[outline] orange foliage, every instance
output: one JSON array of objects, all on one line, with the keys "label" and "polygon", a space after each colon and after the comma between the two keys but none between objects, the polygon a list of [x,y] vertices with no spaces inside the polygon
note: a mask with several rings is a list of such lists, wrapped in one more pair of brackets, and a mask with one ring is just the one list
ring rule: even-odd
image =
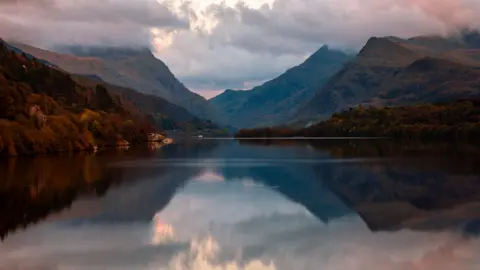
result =
[{"label": "orange foliage", "polygon": [[[24,56],[11,52],[0,40],[0,155],[13,155],[84,150],[92,149],[94,145],[99,147],[114,146],[120,141],[126,140],[130,142],[147,142],[149,132],[153,131],[152,126],[144,120],[144,116],[136,112],[132,113],[119,105],[115,103],[115,99],[104,86],[99,85],[93,90],[74,81],[67,73],[47,66],[35,60],[29,60]],[[129,123],[128,129],[123,127],[124,121]]]}]

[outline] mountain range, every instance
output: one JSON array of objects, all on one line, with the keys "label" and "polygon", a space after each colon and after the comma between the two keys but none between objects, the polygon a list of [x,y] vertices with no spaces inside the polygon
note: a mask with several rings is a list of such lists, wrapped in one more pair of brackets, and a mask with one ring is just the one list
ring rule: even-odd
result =
[{"label": "mountain range", "polygon": [[331,49],[327,46],[323,46],[317,51],[309,57],[301,64],[288,70],[276,78],[250,90],[227,90],[209,101],[226,116],[228,122],[232,125],[239,127],[266,126],[279,124],[289,120],[295,114],[297,107],[301,104],[306,104],[314,95],[316,89],[320,87],[348,61],[353,57],[341,51]]},{"label": "mountain range", "polygon": [[25,44],[14,42],[9,42],[15,47],[24,52],[32,55],[39,59],[42,59],[70,73],[89,76],[95,76],[110,84],[132,89],[144,94],[161,97],[169,102],[185,108],[192,114],[201,119],[207,119],[220,122],[221,115],[217,113],[213,107],[201,96],[188,90],[172,73],[168,67],[160,60],[156,58],[148,48],[97,47],[70,46],[56,47],[55,52],[38,48]]},{"label": "mountain range", "polygon": [[[74,84],[83,89],[87,89],[87,93],[96,89],[98,85],[102,85],[113,98],[117,106],[116,108],[142,118],[146,117],[160,129],[165,130],[177,129],[193,131],[194,130],[220,130],[220,128],[209,120],[205,120],[195,116],[186,109],[180,106],[170,102],[160,96],[151,94],[145,94],[133,89],[112,84],[105,81],[96,73],[81,75],[70,73],[53,63],[44,59],[40,59],[35,52],[46,52],[46,54],[57,55],[60,60],[54,59],[57,63],[63,63],[63,59],[75,58],[75,56],[59,54],[42,50],[26,45],[20,46],[23,48],[28,47],[31,53],[26,52],[15,45],[6,42],[0,39],[0,42],[6,50],[25,58],[24,62],[27,67],[30,63],[28,61],[33,62],[32,66],[44,65],[46,69],[55,70],[56,73],[61,74],[71,80],[70,84]],[[54,93],[61,98],[60,105],[68,109],[85,102],[81,96],[85,94],[75,96],[74,93],[69,93],[70,90],[65,89],[63,93]],[[94,63],[98,59],[85,59],[86,62],[93,61]],[[15,65],[12,59],[17,58],[9,58],[10,64]],[[92,99],[91,94],[87,94],[85,98]],[[136,54],[139,52],[130,50],[130,53]],[[47,79],[56,80],[45,75],[43,75]],[[57,79],[59,84],[65,83]],[[47,89],[41,89],[37,91],[47,91]],[[58,97],[47,94],[55,99]],[[66,101],[64,97],[69,97]],[[113,53],[117,53],[114,49]],[[125,53],[129,53],[126,49]]]},{"label": "mountain range", "polygon": [[480,43],[477,43],[477,39],[480,35],[476,32],[464,32],[463,38],[455,37],[447,38],[436,36],[423,36],[406,39],[402,39],[394,37],[371,38],[354,59],[349,62],[322,87],[317,90],[315,95],[306,106],[299,109],[295,117],[324,117],[329,116],[334,112],[363,103],[374,105],[399,105],[412,104],[420,102],[435,102],[480,95],[480,83],[479,79],[480,71]]},{"label": "mountain range", "polygon": [[394,37],[371,37],[355,57],[342,52],[323,47],[300,65],[289,70],[278,77],[252,90],[242,91],[227,90],[209,101],[226,115],[232,125],[243,128],[288,124],[293,126],[297,123],[305,124],[311,121],[318,121],[329,117],[332,113],[361,104],[383,106],[406,105],[417,103],[447,101],[453,99],[473,97],[480,95],[480,35],[477,31],[464,30],[452,37],[430,36],[421,36],[405,39]]},{"label": "mountain range", "polygon": [[167,117],[179,122],[195,122],[197,126],[208,126],[213,122],[237,128],[305,124],[330,117],[332,113],[362,104],[380,106],[390,106],[447,101],[479,95],[480,83],[480,35],[477,31],[463,30],[450,37],[434,36],[421,36],[405,39],[391,36],[370,38],[359,52],[355,55],[323,46],[300,64],[287,70],[280,76],[250,90],[228,90],[208,101],[187,89],[182,83],[178,81],[166,65],[145,48],[95,47],[71,46],[57,47],[54,52],[19,43],[10,43],[10,49],[22,54],[29,59],[37,59],[47,66],[68,72],[77,81],[90,87],[100,83],[113,93],[122,96],[126,106],[134,107],[146,114],[151,115],[159,121]]}]

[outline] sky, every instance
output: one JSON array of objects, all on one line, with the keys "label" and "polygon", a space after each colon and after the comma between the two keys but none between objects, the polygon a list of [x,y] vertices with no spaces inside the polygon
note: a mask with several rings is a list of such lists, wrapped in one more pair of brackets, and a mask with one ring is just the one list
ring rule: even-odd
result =
[{"label": "sky", "polygon": [[359,50],[370,36],[391,36],[408,37],[427,34],[449,34],[462,27],[479,28],[480,21],[474,19],[480,15],[480,1],[476,0],[247,0],[241,1],[231,0],[11,0],[0,0],[0,37],[22,41],[43,48],[52,48],[57,45],[106,45],[151,47],[155,55],[169,66],[172,71],[188,88],[209,98],[225,89],[249,89],[280,74],[291,67],[299,64],[324,44],[334,48]]}]

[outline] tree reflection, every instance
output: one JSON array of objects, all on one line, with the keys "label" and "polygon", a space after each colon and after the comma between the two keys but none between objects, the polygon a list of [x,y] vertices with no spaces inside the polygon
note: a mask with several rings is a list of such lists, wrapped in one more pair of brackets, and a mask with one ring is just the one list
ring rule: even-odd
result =
[{"label": "tree reflection", "polygon": [[[106,178],[108,164],[117,161],[126,159],[130,156],[139,154],[134,151],[129,153],[122,152],[106,153],[95,156],[87,153],[81,153],[73,155],[12,158],[5,159],[0,162],[0,175],[5,176],[0,179],[0,210],[2,214],[0,218],[0,238],[5,238],[7,234],[14,231],[18,228],[24,228],[28,225],[39,221],[46,217],[49,213],[58,211],[68,206],[81,194],[103,195],[110,185],[119,184],[122,178]],[[145,150],[145,156],[150,155]]]},{"label": "tree reflection", "polygon": [[[303,145],[338,161],[354,158],[359,162],[319,163],[311,166],[308,170],[314,170],[315,180],[324,184],[346,205],[358,213],[372,231],[397,230],[405,228],[420,230],[461,229],[468,235],[478,234],[478,221],[480,214],[477,209],[480,205],[480,153],[478,146],[473,144],[423,143],[410,141],[374,140],[323,140],[307,141],[241,140],[240,144],[257,146],[260,153],[264,147],[278,147],[282,148]],[[306,172],[302,171],[297,177],[296,184],[305,179]],[[302,202],[301,196],[297,196]]]},{"label": "tree reflection", "polygon": [[[150,186],[146,183],[144,189],[151,190],[149,206],[144,205],[140,207],[142,211],[137,210],[130,214],[137,214],[150,219],[156,211],[168,203],[176,189],[180,185],[191,176],[199,173],[198,169],[180,170],[159,164],[155,165],[158,160],[187,156],[195,156],[199,153],[206,153],[217,146],[217,142],[202,143],[197,140],[186,143],[171,145],[159,149],[145,148],[132,148],[120,151],[115,150],[100,152],[94,154],[85,152],[74,154],[63,155],[9,158],[0,161],[0,211],[0,236],[2,240],[9,234],[20,228],[25,228],[29,225],[42,221],[50,214],[71,206],[73,202],[81,196],[104,196],[110,188],[132,180],[136,181],[154,178],[166,178],[165,181],[154,181]],[[122,193],[120,197],[116,197],[117,203],[123,199],[128,200],[128,196],[133,194]],[[135,166],[117,166],[125,163],[133,164]],[[152,203],[155,199],[157,204]]]}]

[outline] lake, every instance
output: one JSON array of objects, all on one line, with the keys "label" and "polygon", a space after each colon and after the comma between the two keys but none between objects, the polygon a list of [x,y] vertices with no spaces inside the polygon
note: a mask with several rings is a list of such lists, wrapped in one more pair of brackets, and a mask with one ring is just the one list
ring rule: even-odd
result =
[{"label": "lake", "polygon": [[307,141],[285,140],[223,140],[206,139],[179,142],[159,149],[132,149],[115,152],[83,153],[72,155],[22,157],[0,160],[0,236],[0,269],[118,270],[214,270],[293,270],[411,270],[467,270],[480,269],[480,153],[478,146],[404,142],[385,140],[317,140]]}]

